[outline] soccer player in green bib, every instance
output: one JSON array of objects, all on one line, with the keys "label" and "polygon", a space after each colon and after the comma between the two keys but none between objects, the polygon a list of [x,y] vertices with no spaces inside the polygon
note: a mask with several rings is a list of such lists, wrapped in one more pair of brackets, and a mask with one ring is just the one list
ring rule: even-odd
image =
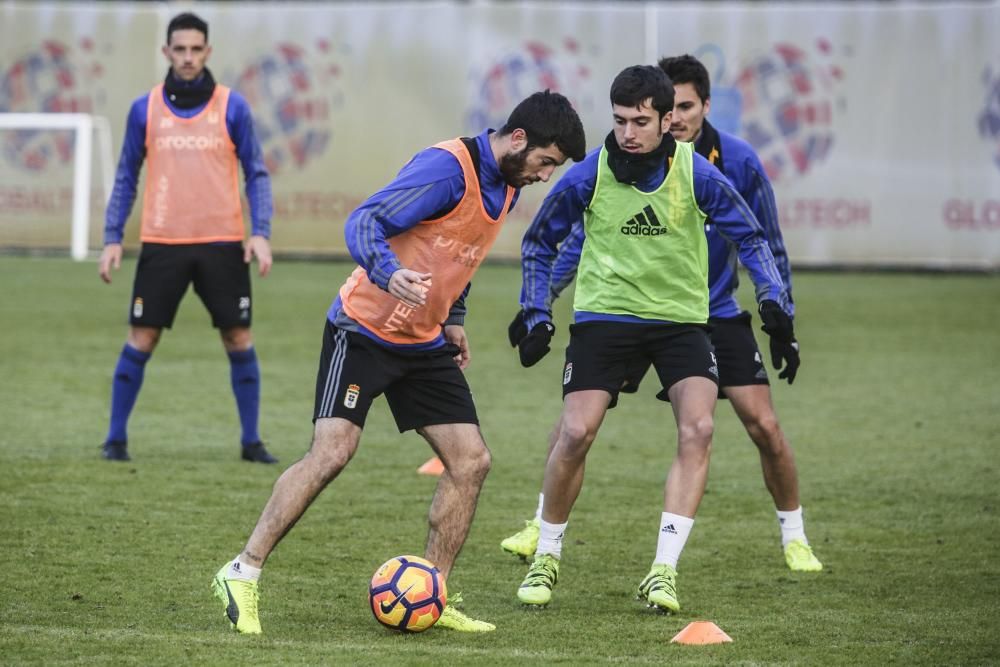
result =
[{"label": "soccer player in green bib", "polygon": [[548,605],[558,576],[563,540],[572,508],[582,486],[585,460],[607,410],[615,405],[628,371],[644,361],[652,364],[674,411],[677,428],[677,453],[667,477],[656,552],[651,569],[638,586],[639,597],[653,607],[679,612],[675,567],[690,531],[706,485],[713,428],[713,413],[718,391],[718,368],[708,334],[709,299],[706,218],[735,246],[754,283],[764,330],[787,345],[794,336],[788,295],[760,224],[732,184],[688,143],[675,141],[669,132],[674,104],[674,88],[668,76],[657,66],[631,66],[622,71],[613,81],[610,94],[614,127],[603,145],[565,173],[544,201],[522,242],[522,307],[528,334],[517,344],[522,365],[533,366],[547,353],[555,329],[551,316],[550,279],[559,244],[582,219],[585,239],[578,269],[572,326],[562,376],[564,405],[543,480],[544,499],[538,544],[532,564],[517,594],[523,604]]}]

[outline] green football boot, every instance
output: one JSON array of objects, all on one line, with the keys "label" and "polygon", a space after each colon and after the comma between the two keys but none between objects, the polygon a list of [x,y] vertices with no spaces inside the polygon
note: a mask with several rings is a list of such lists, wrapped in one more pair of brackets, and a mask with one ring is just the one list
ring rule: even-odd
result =
[{"label": "green football boot", "polygon": [[644,599],[650,607],[654,607],[665,611],[678,612],[680,608],[676,588],[676,570],[668,564],[654,564],[649,573],[639,585],[637,599]]},{"label": "green football boot", "polygon": [[534,519],[525,521],[525,527],[518,532],[503,540],[500,545],[501,549],[526,561],[532,558],[536,550],[540,531],[540,520],[536,518]]},{"label": "green football boot", "polygon": [[225,578],[230,565],[228,563],[221,568],[212,581],[212,587],[215,594],[223,603],[226,615],[234,629],[241,634],[262,634],[258,613],[258,603],[259,597],[257,581]]},{"label": "green football boot", "polygon": [[518,590],[517,597],[522,603],[529,605],[544,606],[550,602],[553,588],[558,578],[559,564],[559,559],[550,554],[537,554],[534,559],[525,578]]},{"label": "green football boot", "polygon": [[784,548],[784,554],[786,563],[791,570],[799,572],[817,572],[822,570],[823,566],[821,562],[817,559],[808,543],[801,539],[796,539],[789,542]]},{"label": "green football boot", "polygon": [[494,624],[472,618],[457,609],[455,606],[463,602],[462,597],[460,593],[452,596],[435,625],[460,632],[489,632],[494,631],[496,627]]}]

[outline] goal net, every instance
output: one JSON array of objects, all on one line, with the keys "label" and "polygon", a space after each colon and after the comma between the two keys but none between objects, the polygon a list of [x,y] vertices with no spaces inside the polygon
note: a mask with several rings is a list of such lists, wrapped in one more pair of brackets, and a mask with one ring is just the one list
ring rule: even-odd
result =
[{"label": "goal net", "polygon": [[[113,164],[110,125],[105,117],[79,113],[0,113],[0,248],[40,249],[65,248],[68,242],[71,256],[77,260],[86,259],[90,247],[91,219],[101,216],[110,197],[113,184]],[[102,189],[94,193],[92,174],[96,157]]]}]

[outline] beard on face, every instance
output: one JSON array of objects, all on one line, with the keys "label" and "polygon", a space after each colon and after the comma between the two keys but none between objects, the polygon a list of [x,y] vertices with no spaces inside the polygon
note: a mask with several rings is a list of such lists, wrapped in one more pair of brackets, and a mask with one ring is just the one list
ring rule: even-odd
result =
[{"label": "beard on face", "polygon": [[505,182],[512,187],[519,188],[532,182],[524,176],[524,170],[526,163],[529,150],[527,147],[518,153],[507,153],[500,158],[499,167],[500,172]]}]

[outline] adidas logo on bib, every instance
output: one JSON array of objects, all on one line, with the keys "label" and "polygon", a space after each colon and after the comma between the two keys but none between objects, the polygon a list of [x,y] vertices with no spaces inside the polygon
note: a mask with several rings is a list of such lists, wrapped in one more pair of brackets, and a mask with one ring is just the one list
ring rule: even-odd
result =
[{"label": "adidas logo on bib", "polygon": [[644,209],[629,220],[620,228],[621,234],[633,236],[655,236],[666,234],[668,230],[660,222],[651,206],[647,205]]}]

